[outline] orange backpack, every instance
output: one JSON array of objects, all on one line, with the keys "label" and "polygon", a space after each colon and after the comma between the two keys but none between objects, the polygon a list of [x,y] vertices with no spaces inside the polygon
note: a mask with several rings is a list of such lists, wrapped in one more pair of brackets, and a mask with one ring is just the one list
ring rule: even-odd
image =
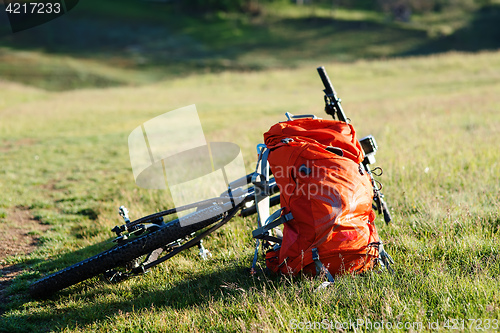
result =
[{"label": "orange backpack", "polygon": [[263,135],[268,151],[268,162],[280,191],[281,217],[284,222],[282,245],[266,253],[266,265],[271,271],[294,275],[303,272],[314,275],[322,271],[333,281],[332,275],[353,272],[363,272],[373,267],[379,260],[379,253],[384,251],[374,224],[375,214],[372,209],[373,189],[370,178],[362,164],[364,154],[352,125],[340,121],[317,119],[298,119],[278,123]]}]

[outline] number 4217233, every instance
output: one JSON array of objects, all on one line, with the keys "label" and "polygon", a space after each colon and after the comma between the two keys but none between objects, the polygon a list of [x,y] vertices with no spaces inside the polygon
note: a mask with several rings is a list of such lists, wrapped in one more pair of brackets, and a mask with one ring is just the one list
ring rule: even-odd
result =
[{"label": "number 4217233", "polygon": [[10,14],[59,14],[62,10],[60,2],[53,2],[55,3],[47,2],[29,2],[19,3],[15,2],[13,3],[9,3],[6,7],[6,11]]}]

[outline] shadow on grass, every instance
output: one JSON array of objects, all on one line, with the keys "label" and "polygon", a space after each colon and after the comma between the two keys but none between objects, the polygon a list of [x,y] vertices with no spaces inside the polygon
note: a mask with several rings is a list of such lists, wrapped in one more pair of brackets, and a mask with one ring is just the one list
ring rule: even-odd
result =
[{"label": "shadow on grass", "polygon": [[[235,263],[226,268],[211,272],[197,274],[170,287],[168,285],[164,288],[155,285],[155,290],[147,291],[145,285],[136,285],[129,288],[114,290],[114,294],[123,301],[100,301],[102,295],[106,288],[96,288],[95,281],[85,282],[58,293],[44,302],[44,307],[29,313],[14,311],[7,315],[0,326],[0,330],[9,331],[21,330],[28,331],[51,331],[67,327],[71,329],[88,325],[94,323],[108,320],[115,315],[129,312],[139,314],[141,310],[155,308],[167,308],[179,310],[195,306],[202,307],[210,302],[222,300],[231,300],[245,292],[251,292],[251,290],[262,290],[268,282],[277,281],[278,277],[265,275],[262,271],[255,276],[250,276],[249,267],[241,263]],[[56,304],[71,296],[71,305],[64,307],[63,315],[58,311],[53,311],[51,304]],[[22,308],[30,300],[26,300],[17,308]]]},{"label": "shadow on grass", "polygon": [[[338,51],[349,54],[352,60],[365,57],[410,55],[422,52],[441,52],[446,49],[455,49],[476,51],[498,45],[500,5],[487,5],[478,10],[469,26],[442,40],[430,40],[426,32],[390,22],[346,20],[315,16],[290,18],[268,14],[255,21],[242,14],[232,16],[195,17],[180,13],[168,4],[128,2],[122,10],[122,3],[115,3],[116,9],[111,13],[107,7],[91,0],[89,5],[82,5],[63,17],[43,25],[14,34],[6,33],[0,38],[0,42],[13,48],[25,50],[43,50],[47,52],[89,58],[107,59],[114,57],[127,59],[129,65],[139,66],[148,64],[169,65],[171,61],[178,62],[220,57],[236,60],[252,48],[264,52],[276,51],[278,60],[292,48],[303,58],[326,55],[336,60]],[[391,47],[384,55],[371,51],[369,47],[380,46],[380,40]],[[128,7],[141,14],[132,15],[127,11]],[[352,32],[360,33],[359,38],[352,38]],[[406,45],[397,45],[406,39],[410,39]]]},{"label": "shadow on grass", "polygon": [[277,26],[272,28],[274,34],[272,42],[264,46],[255,44],[255,49],[259,52],[265,52],[267,48],[278,54],[279,58],[291,63],[297,60],[313,60],[317,59],[325,61],[354,61],[360,59],[371,59],[396,56],[410,47],[423,43],[426,38],[425,32],[407,29],[395,25],[369,21],[353,20],[345,20],[317,17],[308,17],[282,20]]},{"label": "shadow on grass", "polygon": [[[71,251],[61,255],[54,259],[51,258],[46,260],[38,259],[33,259],[26,262],[25,264],[40,271],[45,275],[49,274],[48,272],[59,270],[72,265],[112,248],[114,244],[112,241],[114,238],[109,239],[93,245],[87,246],[81,249],[75,251]],[[79,234],[75,234],[77,238],[82,238]],[[78,232],[79,228],[74,230]]]},{"label": "shadow on grass", "polygon": [[[185,34],[181,28],[171,28],[163,24],[138,21],[127,22],[114,19],[108,20],[83,16],[76,18],[62,18],[36,28],[0,38],[3,44],[19,50],[42,50],[47,53],[105,60],[116,59],[116,66],[143,68],[150,66],[174,67],[172,63],[190,65],[183,69],[206,67],[211,70],[232,69],[259,69],[259,66],[239,60],[246,54],[253,51],[256,55],[271,56],[279,60],[284,68],[296,60],[322,58],[352,61],[361,58],[398,55],[406,45],[398,45],[404,41],[410,42],[425,41],[426,33],[381,23],[355,20],[344,20],[320,17],[307,17],[275,19],[263,19],[263,24],[257,24],[219,19],[185,19],[185,23],[194,25]],[[379,46],[391,46],[384,51],[372,51],[373,46]],[[166,11],[167,18],[174,15]],[[357,34],[357,38],[352,38],[352,33]]]},{"label": "shadow on grass", "polygon": [[404,52],[402,55],[426,55],[436,53],[445,52],[453,50],[455,51],[476,52],[484,50],[496,50],[500,48],[500,4],[486,5],[476,11],[469,25],[466,26],[450,35],[436,38],[422,45]]},{"label": "shadow on grass", "polygon": [[[32,259],[27,260],[23,263],[5,267],[0,270],[0,314],[3,314],[28,302],[31,300],[28,294],[28,288],[30,284],[42,277],[42,275],[30,273],[29,268],[34,268],[46,273],[62,269],[90,257],[111,247],[110,241],[105,241],[82,249],[64,254],[54,260]],[[11,326],[12,330],[6,330],[4,325],[9,325],[8,321],[0,321],[0,332],[7,331],[18,331],[22,324],[14,317],[15,324]],[[26,328],[25,331],[31,331]]]},{"label": "shadow on grass", "polygon": [[[97,10],[76,11],[41,26],[14,34],[9,34],[0,38],[0,43],[14,50],[40,50],[47,54],[93,59],[113,67],[151,71],[152,81],[171,76],[191,74],[201,71],[246,70],[257,70],[280,67],[293,67],[304,61],[353,61],[359,59],[387,58],[444,52],[451,50],[475,51],[500,47],[499,28],[500,11],[498,5],[486,6],[479,10],[469,26],[447,37],[430,38],[426,31],[413,29],[409,26],[381,21],[346,20],[312,16],[292,18],[269,15],[261,17],[256,21],[241,14],[231,17],[197,18],[178,14],[166,5],[142,4],[140,17],[129,17],[119,12],[108,18]],[[98,69],[86,72],[84,68],[77,68],[57,62],[41,65],[28,60],[16,67],[15,61],[7,56],[1,57],[1,51],[0,56],[7,67],[0,67],[5,78],[53,90],[64,90],[90,86],[100,87],[130,84],[135,79],[102,74]],[[154,18],[148,21],[147,16]]]}]

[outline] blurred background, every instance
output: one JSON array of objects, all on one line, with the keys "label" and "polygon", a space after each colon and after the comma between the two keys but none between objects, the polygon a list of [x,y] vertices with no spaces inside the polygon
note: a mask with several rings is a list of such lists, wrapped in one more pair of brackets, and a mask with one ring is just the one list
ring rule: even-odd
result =
[{"label": "blurred background", "polygon": [[453,51],[475,51],[500,47],[500,1],[494,0],[263,0],[84,0],[65,15],[45,24],[17,33],[12,33],[4,11],[0,16],[0,78],[51,90],[63,90],[87,87],[101,87],[148,83],[168,77],[184,75],[196,72],[245,71],[257,71],[272,68],[289,68],[328,61],[350,62],[361,59],[400,57]]}]

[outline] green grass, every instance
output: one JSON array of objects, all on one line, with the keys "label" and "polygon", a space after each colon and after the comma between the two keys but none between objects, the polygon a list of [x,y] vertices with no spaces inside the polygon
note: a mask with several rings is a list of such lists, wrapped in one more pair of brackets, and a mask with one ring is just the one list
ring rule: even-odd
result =
[{"label": "green grass", "polygon": [[268,70],[313,66],[325,62],[350,62],[362,59],[392,58],[458,50],[465,51],[494,50],[499,48],[498,40],[500,12],[498,0],[492,1],[490,5],[467,11],[456,9],[438,13],[414,15],[409,23],[394,22],[382,13],[371,11],[349,10],[322,5],[295,6],[281,1],[261,4],[261,13],[257,15],[217,12],[194,16],[184,15],[175,5],[131,0],[86,0],[62,17],[41,26],[14,34],[0,32],[0,77],[6,80],[19,82],[48,90],[57,91],[99,86],[106,87],[138,85],[207,72]]},{"label": "green grass", "polygon": [[61,331],[65,332],[152,331],[228,331],[291,331],[291,320],[320,322],[325,319],[340,322],[359,319],[428,324],[439,320],[442,331],[444,320],[478,318],[499,320],[500,226],[500,153],[497,147],[500,140],[500,52],[483,52],[476,54],[450,53],[437,56],[384,60],[363,60],[347,64],[331,62],[324,64],[360,137],[372,133],[381,147],[376,158],[385,171],[381,179],[394,220],[389,226],[377,219],[378,230],[395,262],[395,274],[371,274],[339,277],[334,286],[322,292],[314,292],[320,280],[279,278],[262,274],[252,277],[248,272],[253,254],[251,234],[256,218],[238,218],[207,239],[205,244],[214,254],[210,261],[200,261],[195,250],[189,251],[152,270],[149,274],[112,286],[96,278],[67,289],[45,301],[31,300],[26,293],[28,285],[41,276],[81,260],[106,247],[111,235],[110,228],[119,222],[117,207],[122,204],[130,208],[132,218],[172,206],[166,193],[139,189],[134,184],[128,155],[127,136],[135,127],[157,115],[193,103],[197,106],[208,141],[230,141],[241,145],[248,171],[255,162],[254,146],[262,141],[262,134],[274,123],[284,119],[284,112],[323,114],[322,87],[314,66],[302,65],[295,68],[245,72],[207,73],[132,87],[118,87],[60,92],[49,92],[5,81],[0,82],[0,164],[0,224],[16,206],[27,207],[37,219],[51,228],[41,235],[39,248],[29,255],[9,257],[2,263],[17,265],[23,269],[7,290],[8,303],[0,305],[3,310],[0,331]]}]

